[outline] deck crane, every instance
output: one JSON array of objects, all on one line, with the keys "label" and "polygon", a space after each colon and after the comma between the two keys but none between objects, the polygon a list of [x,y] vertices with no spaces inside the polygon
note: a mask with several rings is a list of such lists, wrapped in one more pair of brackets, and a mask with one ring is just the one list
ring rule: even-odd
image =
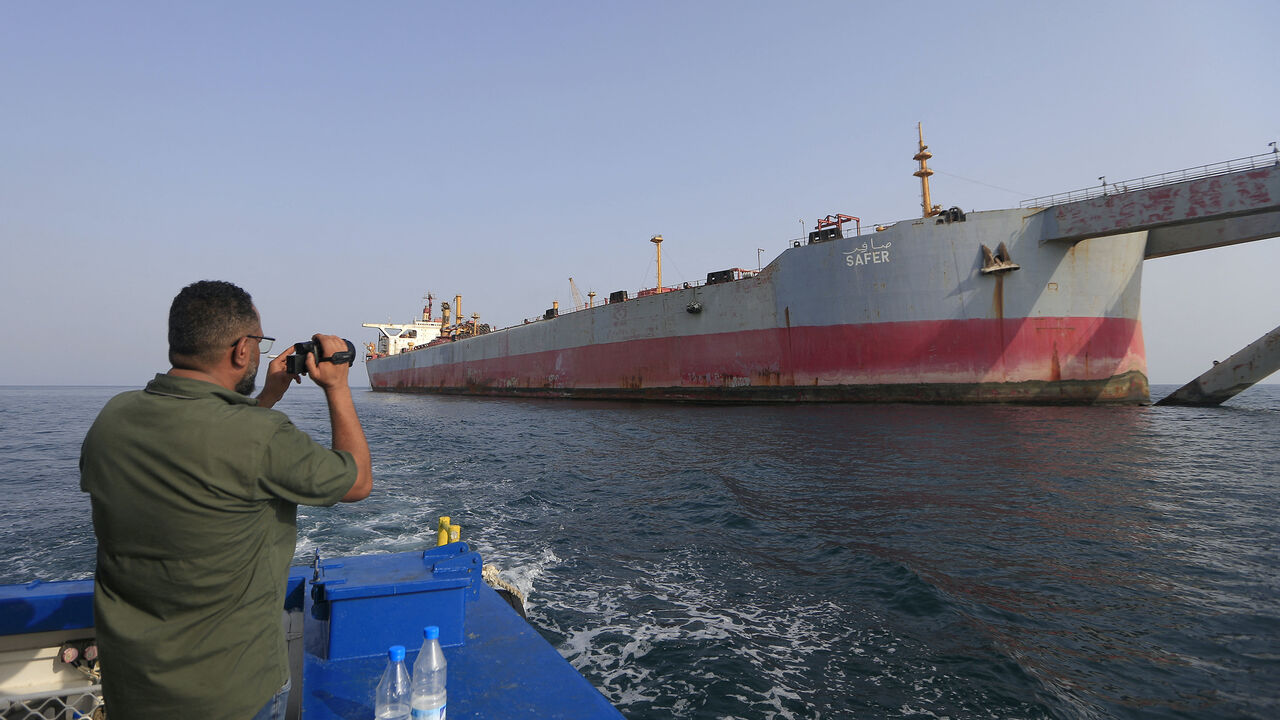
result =
[{"label": "deck crane", "polygon": [[815,229],[820,230],[830,227],[836,227],[838,232],[842,235],[844,222],[852,221],[856,223],[857,230],[857,234],[860,235],[860,218],[843,214],[830,214],[823,218],[818,220]]},{"label": "deck crane", "polygon": [[581,296],[572,277],[569,277],[569,281],[575,310],[587,307]]}]

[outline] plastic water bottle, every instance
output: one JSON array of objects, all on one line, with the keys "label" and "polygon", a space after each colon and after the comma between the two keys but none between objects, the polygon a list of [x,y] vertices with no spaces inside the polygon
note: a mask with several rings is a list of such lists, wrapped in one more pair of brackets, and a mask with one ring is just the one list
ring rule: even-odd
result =
[{"label": "plastic water bottle", "polygon": [[411,717],[415,720],[446,720],[446,661],[439,642],[439,628],[435,626],[427,626],[424,630],[424,641],[418,657],[414,665],[411,701]]},{"label": "plastic water bottle", "polygon": [[405,649],[402,645],[391,646],[388,652],[388,663],[381,680],[377,687],[375,698],[375,715],[378,720],[408,720],[410,713],[411,679],[405,665]]}]

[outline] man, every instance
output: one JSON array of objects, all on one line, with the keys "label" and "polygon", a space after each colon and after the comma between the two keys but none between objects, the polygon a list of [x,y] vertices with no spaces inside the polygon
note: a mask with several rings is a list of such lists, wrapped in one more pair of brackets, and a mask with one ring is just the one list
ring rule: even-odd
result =
[{"label": "man", "polygon": [[[98,546],[94,606],[106,709],[117,720],[182,717],[221,720],[282,717],[289,684],[287,649],[281,619],[288,568],[295,549],[297,504],[326,505],[363,500],[372,488],[370,452],[353,405],[346,363],[306,361],[308,375],[325,391],[332,425],[332,450],[319,445],[272,407],[298,377],[285,371],[292,346],[270,362],[261,395],[250,399],[261,355],[271,347],[249,293],[227,282],[201,281],[184,288],[173,300],[169,318],[169,369],[140,390],[117,395],[104,407],[84,440],[80,462],[82,490],[90,494]],[[346,347],[335,335],[314,335],[326,358]]]}]

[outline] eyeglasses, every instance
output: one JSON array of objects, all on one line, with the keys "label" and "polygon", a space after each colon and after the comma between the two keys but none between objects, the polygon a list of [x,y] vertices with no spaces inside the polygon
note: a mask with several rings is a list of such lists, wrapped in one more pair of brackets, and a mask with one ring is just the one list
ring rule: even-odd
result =
[{"label": "eyeglasses", "polygon": [[[271,337],[251,335],[243,336],[259,340],[259,347],[260,353],[268,353],[272,347],[275,338]],[[238,339],[232,346],[233,346],[240,341]]]}]

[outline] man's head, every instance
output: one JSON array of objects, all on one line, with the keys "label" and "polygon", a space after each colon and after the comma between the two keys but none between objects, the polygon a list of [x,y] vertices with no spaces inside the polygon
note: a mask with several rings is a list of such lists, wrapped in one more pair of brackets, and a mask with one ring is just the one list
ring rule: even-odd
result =
[{"label": "man's head", "polygon": [[246,395],[252,392],[258,368],[257,340],[246,336],[262,334],[260,320],[249,293],[229,282],[205,280],[186,286],[174,299],[169,314],[169,359],[173,367],[188,370],[210,371],[226,363],[245,370],[234,390]]}]

